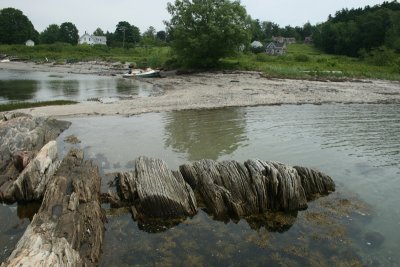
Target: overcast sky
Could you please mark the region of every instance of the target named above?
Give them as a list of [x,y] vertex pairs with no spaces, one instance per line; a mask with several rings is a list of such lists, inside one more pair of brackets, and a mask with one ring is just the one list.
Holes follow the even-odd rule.
[[[166,10],[167,3],[173,0],[56,0],[0,0],[0,9],[8,7],[12,7],[21,10],[32,22],[36,30],[40,32],[44,30],[50,24],[60,24],[64,22],[71,22],[75,24],[82,35],[85,31],[92,33],[98,26],[104,31],[109,31],[114,32],[116,24],[120,21],[126,21],[140,28],[143,33],[149,26],[154,26],[157,31],[166,29],[162,21],[169,20],[170,16]],[[301,26],[308,21],[313,24],[325,21],[329,14],[333,14],[340,9],[345,8],[363,7],[367,5],[381,4],[384,0],[271,0],[242,0],[241,2],[246,8],[249,15],[254,19],[259,19],[262,21],[271,21],[283,26],[289,25],[294,26]]]

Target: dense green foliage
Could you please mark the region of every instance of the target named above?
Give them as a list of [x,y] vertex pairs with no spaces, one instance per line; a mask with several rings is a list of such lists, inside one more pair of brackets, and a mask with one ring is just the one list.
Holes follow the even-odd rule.
[[273,36],[293,37],[299,42],[303,42],[305,38],[311,36],[315,28],[316,27],[312,25],[308,22],[301,27],[297,26],[295,27],[289,26],[281,27],[277,24],[272,22],[266,21],[261,22],[257,19],[255,20],[251,20],[251,29],[252,41],[257,40],[257,41],[266,42],[271,40]]
[[73,45],[75,45],[77,44],[79,39],[79,35],[78,30],[74,24],[70,22],[65,22],[60,25],[59,40],[60,42],[69,43]]
[[126,21],[120,21],[116,26],[115,32],[111,33],[107,32],[106,34],[107,40],[107,44],[113,47],[132,47],[140,41],[141,37],[141,36],[139,28],[133,25]]
[[12,8],[5,8],[0,10],[0,44],[23,44],[30,39],[36,42],[38,41],[38,32],[34,28],[30,20],[19,10]]
[[303,44],[292,44],[288,46],[288,51],[287,55],[281,56],[270,56],[264,53],[258,54],[249,53],[223,59],[220,63],[220,68],[226,69],[245,70],[254,70],[262,72],[269,77],[292,78],[326,80],[340,80],[364,78],[369,78],[395,80],[400,80],[400,65],[387,64],[381,65],[377,65],[374,57],[367,59],[360,59],[344,56],[327,54],[319,50],[312,46]]
[[102,45],[82,45],[74,46],[70,44],[62,43],[53,43],[55,44],[41,45],[37,45],[33,47],[27,47],[24,45],[0,45],[0,51],[5,54],[22,59],[42,63],[49,61],[55,64],[62,64],[83,61],[131,62],[135,62],[137,66],[142,68],[150,67],[154,68],[164,66],[166,61],[169,59],[170,51],[169,47],[148,47],[138,46],[130,48],[110,47]]
[[176,0],[174,4],[168,3],[168,11],[172,17],[170,21],[166,23],[168,32],[172,39],[171,46],[176,56],[178,62],[180,66],[200,67],[202,68],[215,66],[219,59],[232,54],[239,50],[240,45],[248,44],[250,40],[248,18],[245,8],[237,1],[232,2],[228,0]]
[[56,24],[51,24],[42,32],[40,34],[39,39],[41,44],[51,44],[60,41],[60,27]]
[[383,4],[372,7],[368,6],[364,8],[354,9],[349,10],[345,9],[337,12],[334,17],[329,17],[328,21],[318,26],[313,35],[314,42],[317,47],[329,53],[336,54],[346,55],[355,57],[360,55],[360,52],[366,53],[383,45],[400,53],[400,3],[394,2],[384,2]]
[[56,101],[52,101],[32,102],[18,102],[14,103],[0,104],[0,112],[10,111],[13,110],[29,108],[46,106],[57,105],[67,105],[74,104],[78,103],[78,102],[66,100],[54,100]]

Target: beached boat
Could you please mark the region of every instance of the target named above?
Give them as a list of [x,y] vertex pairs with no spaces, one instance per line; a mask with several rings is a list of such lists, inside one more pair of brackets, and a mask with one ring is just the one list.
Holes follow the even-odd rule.
[[151,78],[160,77],[160,71],[158,70],[147,70],[149,71],[145,71],[141,73],[136,74],[136,77],[147,78]]
[[158,70],[146,69],[148,70],[133,70],[129,73],[123,74],[122,77],[127,78],[149,78],[160,77],[160,71]]

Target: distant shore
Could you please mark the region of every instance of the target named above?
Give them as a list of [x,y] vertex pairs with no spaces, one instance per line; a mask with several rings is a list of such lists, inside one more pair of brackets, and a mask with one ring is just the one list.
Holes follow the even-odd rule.
[[[206,109],[213,108],[267,105],[296,104],[316,104],[339,103],[349,104],[356,103],[400,103],[400,82],[380,80],[368,80],[333,82],[329,81],[317,81],[264,78],[261,72],[236,72],[227,73],[221,72],[210,72],[182,75],[169,75],[164,78],[142,79],[143,82],[150,83],[160,88],[160,94],[148,97],[136,97],[107,104],[98,102],[83,102],[75,105],[59,106],[51,106],[21,110],[30,114],[59,117],[102,115],[132,115],[149,112],[158,112],[191,109]],[[26,70],[65,73],[79,73],[103,75],[109,75],[122,74],[125,67],[110,63],[96,62],[79,63],[64,65],[59,65],[9,62],[11,63],[0,63],[0,69]]]

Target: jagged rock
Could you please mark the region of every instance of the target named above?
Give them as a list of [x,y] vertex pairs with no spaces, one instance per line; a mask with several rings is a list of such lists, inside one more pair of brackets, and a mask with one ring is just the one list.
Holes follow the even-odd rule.
[[32,160],[42,147],[50,141],[56,139],[59,134],[70,126],[70,122],[62,121],[40,117],[33,117],[29,115],[21,113],[6,113],[0,115],[0,173],[0,195],[4,194],[3,190],[5,190],[4,186],[8,187],[11,181],[14,181],[20,174],[23,169],[28,166],[30,161]]
[[1,186],[2,192],[0,199],[1,200],[7,203],[12,203],[16,201],[21,202],[27,202],[41,200],[43,197],[48,180],[51,178],[59,166],[60,162],[57,158],[57,145],[55,141],[51,141],[43,147],[36,156],[22,171],[15,181],[11,180],[7,181]]
[[82,151],[76,150],[71,150],[67,157],[63,160],[58,170],[48,183],[41,207],[10,256],[1,266],[96,266],[102,245],[104,232],[104,214],[99,203],[101,179],[97,167],[90,161],[84,161]]
[[155,218],[169,218],[192,215],[197,211],[192,191],[188,189],[190,185],[198,198],[196,203],[202,203],[205,209],[216,218],[222,220],[237,219],[252,215],[262,214],[268,211],[276,211],[293,212],[307,208],[307,199],[316,194],[326,194],[335,190],[334,183],[330,177],[317,171],[301,167],[292,167],[276,162],[256,160],[248,160],[243,164],[236,161],[228,161],[218,162],[211,160],[203,160],[181,165],[178,172],[171,172],[163,161],[141,157],[135,161],[135,172],[119,173],[115,181],[117,193],[109,193],[107,198],[114,206],[133,206],[133,216]]
[[203,160],[193,163],[180,166],[180,170],[185,180],[192,185],[196,184],[195,190],[201,195],[202,199],[206,206],[207,210],[213,214],[216,218],[221,218],[231,217],[238,218],[248,215],[266,212],[268,209],[289,211],[303,209],[307,207],[305,195],[300,183],[300,179],[294,169],[286,165],[270,162],[264,162],[257,160],[251,160],[247,161],[243,164],[233,161],[216,162],[212,160]]
[[276,162],[256,160],[249,160],[244,163],[249,170],[254,182],[263,185],[263,191],[258,192],[261,195],[259,203],[263,204],[262,209],[265,210],[265,208],[277,211],[293,211],[307,209],[307,201],[304,190],[302,187],[300,178],[297,172],[293,167]]
[[315,194],[321,194],[325,195],[331,193],[329,192],[335,191],[335,184],[331,177],[316,170],[311,169],[306,167],[294,166],[298,173],[301,179],[301,183],[307,197],[309,200]]
[[190,187],[184,180],[179,172],[171,172],[164,161],[158,159],[154,159],[143,157],[139,157],[135,162],[135,168],[134,172],[118,173],[115,183],[120,200],[128,205],[133,205],[133,213],[139,220],[163,218],[168,219],[191,216],[197,213],[197,206],[193,191]]

